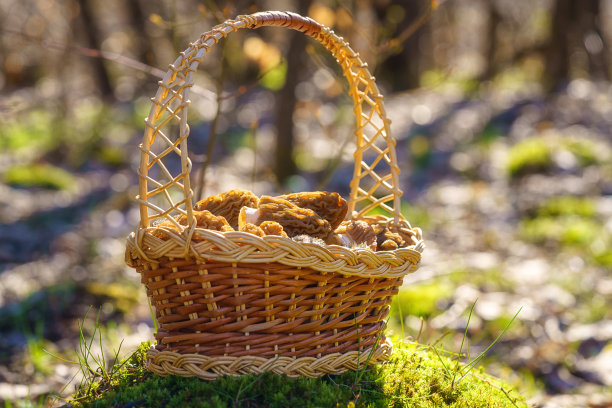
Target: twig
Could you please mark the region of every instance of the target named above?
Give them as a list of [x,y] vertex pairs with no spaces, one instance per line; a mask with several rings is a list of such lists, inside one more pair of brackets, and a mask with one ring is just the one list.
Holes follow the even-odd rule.
[[253,162],[251,178],[251,190],[254,190],[254,186],[255,182],[257,167],[257,145],[256,136],[258,128],[259,121],[256,119],[251,122],[250,131],[252,146],[251,146],[253,154]]
[[222,60],[220,77],[217,83],[217,99],[216,97],[217,105],[216,112],[210,127],[209,139],[207,145],[206,156],[199,173],[198,172],[197,190],[195,195],[196,201],[200,201],[202,199],[205,189],[205,177],[207,169],[211,163],[218,132],[218,125],[222,110],[223,96],[222,96],[227,70],[227,60],[225,56],[225,42],[222,42],[220,46],[223,55]]
[[[384,43],[380,45],[376,48],[376,52],[380,54],[392,52],[393,49],[397,49],[398,46],[409,38],[431,18],[432,14],[436,7],[434,7],[430,2],[430,5],[426,11],[415,21],[402,31],[399,35],[388,40]],[[383,59],[387,57],[385,56]]]
[[424,319],[421,315],[419,318],[419,320],[420,324],[417,336],[415,340],[416,343],[420,343],[420,341],[424,326]]

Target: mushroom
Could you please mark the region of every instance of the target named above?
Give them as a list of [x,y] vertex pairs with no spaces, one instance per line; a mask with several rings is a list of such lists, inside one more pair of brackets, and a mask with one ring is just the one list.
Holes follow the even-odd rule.
[[266,235],[273,235],[277,236],[288,237],[283,228],[278,222],[270,221],[264,221],[259,225],[265,234]]
[[304,192],[278,196],[277,198],[288,201],[299,207],[312,210],[323,219],[328,221],[331,225],[332,231],[337,228],[346,216],[348,208],[347,202],[337,193],[333,192],[318,191],[316,192]]
[[323,239],[325,239],[332,231],[330,223],[317,215],[313,210],[305,208],[301,208],[286,200],[268,196],[262,196],[259,201],[258,208],[254,209],[247,207],[243,207],[240,211],[238,219],[239,228],[248,223],[259,225],[266,221],[270,221],[278,223],[289,237],[304,234]]
[[377,249],[380,251],[385,251],[394,250],[400,247],[406,246],[406,243],[402,237],[397,233],[391,232],[386,226],[383,230],[378,233],[376,237],[377,245]]
[[[194,211],[193,215],[196,222],[196,227],[223,232],[234,231],[234,229],[230,226],[225,218],[221,216],[217,216],[208,211]],[[178,232],[181,232],[177,226],[170,221],[165,221],[156,226],[172,229]],[[175,219],[179,225],[186,226],[188,225],[187,215],[181,214],[175,217]],[[166,239],[170,238],[165,231],[157,229],[152,233],[159,238]]]
[[257,236],[262,237],[266,234],[264,233],[263,229],[259,226],[255,225],[251,223],[247,223],[245,224],[240,226],[240,231],[250,233]]
[[231,226],[235,229],[239,229],[238,220],[239,213],[242,207],[256,208],[259,200],[255,194],[249,191],[240,189],[234,189],[227,192],[212,196],[210,196],[196,203],[194,210],[198,211],[207,210],[215,215],[225,217],[229,224]]
[[327,242],[329,244],[341,245],[352,248],[357,247],[368,248],[375,252],[376,248],[376,235],[371,225],[364,221],[360,220],[350,220],[342,222],[338,228],[330,236]]

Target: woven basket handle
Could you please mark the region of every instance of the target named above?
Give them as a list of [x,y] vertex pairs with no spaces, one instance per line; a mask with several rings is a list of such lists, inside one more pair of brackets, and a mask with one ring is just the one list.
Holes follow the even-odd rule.
[[[349,218],[359,205],[358,217],[378,207],[392,214],[396,224],[405,219],[400,212],[399,170],[395,152],[395,141],[390,132],[390,122],[384,110],[383,99],[367,66],[342,38],[326,27],[309,18],[290,12],[267,11],[253,14],[226,21],[203,34],[176,59],[160,82],[148,117],[145,121],[146,127],[141,147],[141,160],[139,170],[139,194],[137,198],[140,206],[141,228],[148,228],[153,220],[162,219],[176,223],[172,215],[186,214],[189,227],[194,225],[193,208],[193,194],[189,177],[192,167],[188,154],[187,139],[190,132],[187,122],[190,89],[193,85],[193,75],[204,55],[212,46],[232,32],[242,28],[253,29],[264,26],[280,26],[297,30],[317,40],[335,56],[349,84],[349,91],[354,103],[356,148],[354,154],[354,174],[350,185]],[[179,136],[173,140],[166,129],[172,124],[179,127]],[[388,165],[379,175],[375,168],[381,162]],[[149,173],[156,167],[156,177],[164,181],[153,178]],[[178,161],[174,154],[180,156],[180,171],[177,175]]]

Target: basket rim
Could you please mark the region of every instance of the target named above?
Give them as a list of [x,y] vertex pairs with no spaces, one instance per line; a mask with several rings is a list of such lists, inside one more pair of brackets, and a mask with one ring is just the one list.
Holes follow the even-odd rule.
[[[351,248],[335,245],[321,246],[316,244],[297,242],[289,238],[270,235],[260,237],[250,233],[238,231],[221,232],[193,226],[185,228],[181,233],[171,229],[162,227],[140,228],[128,236],[125,257],[126,263],[133,268],[137,266],[137,260],[158,264],[161,259],[191,259],[195,261],[237,263],[279,263],[287,266],[309,268],[322,273],[336,272],[341,274],[369,278],[396,278],[415,271],[420,263],[422,253],[425,247],[419,228],[411,228],[415,233],[416,244],[390,251],[373,251],[368,248]],[[152,233],[161,230],[168,234],[169,239],[161,239]]]
[[393,352],[393,345],[390,339],[384,338],[381,343],[362,351],[352,351],[345,353],[334,353],[319,357],[287,357],[279,356],[272,358],[264,358],[257,356],[244,356],[240,357],[226,356],[220,356],[212,357],[200,354],[185,354],[169,351],[159,351],[152,346],[147,352],[146,368],[159,376],[176,375],[186,377],[196,377],[206,380],[213,380],[225,376],[235,376],[268,372],[293,378],[302,376],[314,378],[329,374],[338,374],[351,370],[356,370],[365,365],[374,365],[388,360]]

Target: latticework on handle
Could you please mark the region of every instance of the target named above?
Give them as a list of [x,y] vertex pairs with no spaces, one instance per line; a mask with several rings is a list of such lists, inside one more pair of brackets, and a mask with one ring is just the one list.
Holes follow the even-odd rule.
[[[172,217],[180,213],[186,215],[190,226],[195,225],[192,212],[193,196],[189,177],[192,167],[188,154],[187,139],[190,132],[187,122],[190,89],[193,85],[193,75],[204,55],[215,44],[232,32],[242,28],[256,28],[264,26],[280,26],[295,29],[317,40],[335,56],[349,84],[349,91],[354,103],[356,148],[354,154],[354,172],[350,187],[349,218],[355,209],[360,216],[378,207],[392,213],[396,224],[404,219],[400,212],[399,170],[395,152],[395,141],[390,132],[390,122],[386,115],[382,97],[366,65],[344,40],[332,31],[309,18],[289,12],[259,12],[227,21],[203,34],[176,59],[160,82],[152,107],[146,122],[146,128],[141,147],[141,160],[139,170],[139,196],[141,228],[148,228],[155,219],[167,219],[176,224]],[[167,164],[173,154],[180,156],[180,172]],[[174,138],[168,133],[172,124],[179,127],[178,137]],[[153,148],[155,140],[163,147]],[[367,155],[369,163],[363,161]]]

